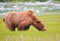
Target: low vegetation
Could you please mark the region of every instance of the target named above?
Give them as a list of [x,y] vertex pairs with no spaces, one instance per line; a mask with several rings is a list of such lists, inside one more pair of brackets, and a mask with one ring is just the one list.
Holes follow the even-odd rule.
[[17,31],[17,27],[15,32],[12,32],[7,29],[5,23],[1,20],[4,18],[0,17],[0,41],[60,41],[60,13],[52,13],[54,12],[51,13],[47,14],[49,13],[44,14],[46,15],[42,14],[38,16],[41,20],[42,18],[42,22],[43,21],[45,25],[46,31],[42,32],[44,31],[39,31],[32,26],[30,28],[28,31]]

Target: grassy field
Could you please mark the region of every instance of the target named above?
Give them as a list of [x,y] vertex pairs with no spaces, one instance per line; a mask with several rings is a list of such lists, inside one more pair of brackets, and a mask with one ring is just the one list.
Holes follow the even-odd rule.
[[43,15],[44,14],[39,15],[39,18],[43,20],[41,21],[43,21],[45,25],[46,31],[42,32],[44,31],[39,31],[32,26],[30,28],[28,31],[18,31],[17,32],[17,27],[15,32],[13,32],[9,31],[6,27],[6,26],[2,20],[4,18],[0,17],[0,41],[60,41],[60,13],[55,13],[51,14]]

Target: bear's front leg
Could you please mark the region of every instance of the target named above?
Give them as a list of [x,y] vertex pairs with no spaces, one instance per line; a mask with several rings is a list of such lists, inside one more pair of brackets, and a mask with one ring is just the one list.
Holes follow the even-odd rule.
[[27,25],[25,25],[23,29],[25,32],[25,30],[29,30],[31,24]]
[[22,31],[23,27],[24,26],[20,23],[19,25],[18,23],[18,31]]
[[19,30],[22,31],[20,30],[26,31],[24,30],[29,30],[29,28],[31,24],[27,24],[24,20],[22,23],[21,21],[19,25],[18,26],[18,30]]

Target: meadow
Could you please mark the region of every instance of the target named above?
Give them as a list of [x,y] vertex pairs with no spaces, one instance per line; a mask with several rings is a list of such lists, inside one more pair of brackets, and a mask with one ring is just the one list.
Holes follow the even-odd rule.
[[50,13],[40,14],[42,15],[36,15],[44,22],[46,30],[47,31],[39,31],[32,26],[29,27],[31,28],[27,31],[17,31],[17,27],[15,32],[13,32],[9,31],[6,27],[5,23],[3,21],[3,17],[0,17],[0,41],[60,41],[60,12],[50,12],[52,13],[48,12]]

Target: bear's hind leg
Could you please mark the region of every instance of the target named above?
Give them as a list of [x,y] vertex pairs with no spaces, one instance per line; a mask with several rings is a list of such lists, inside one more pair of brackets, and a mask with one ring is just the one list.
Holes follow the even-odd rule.
[[11,31],[15,31],[15,26],[11,25],[12,26],[8,26],[8,29]]
[[15,31],[15,26],[12,24],[7,23],[7,28],[11,31]]

